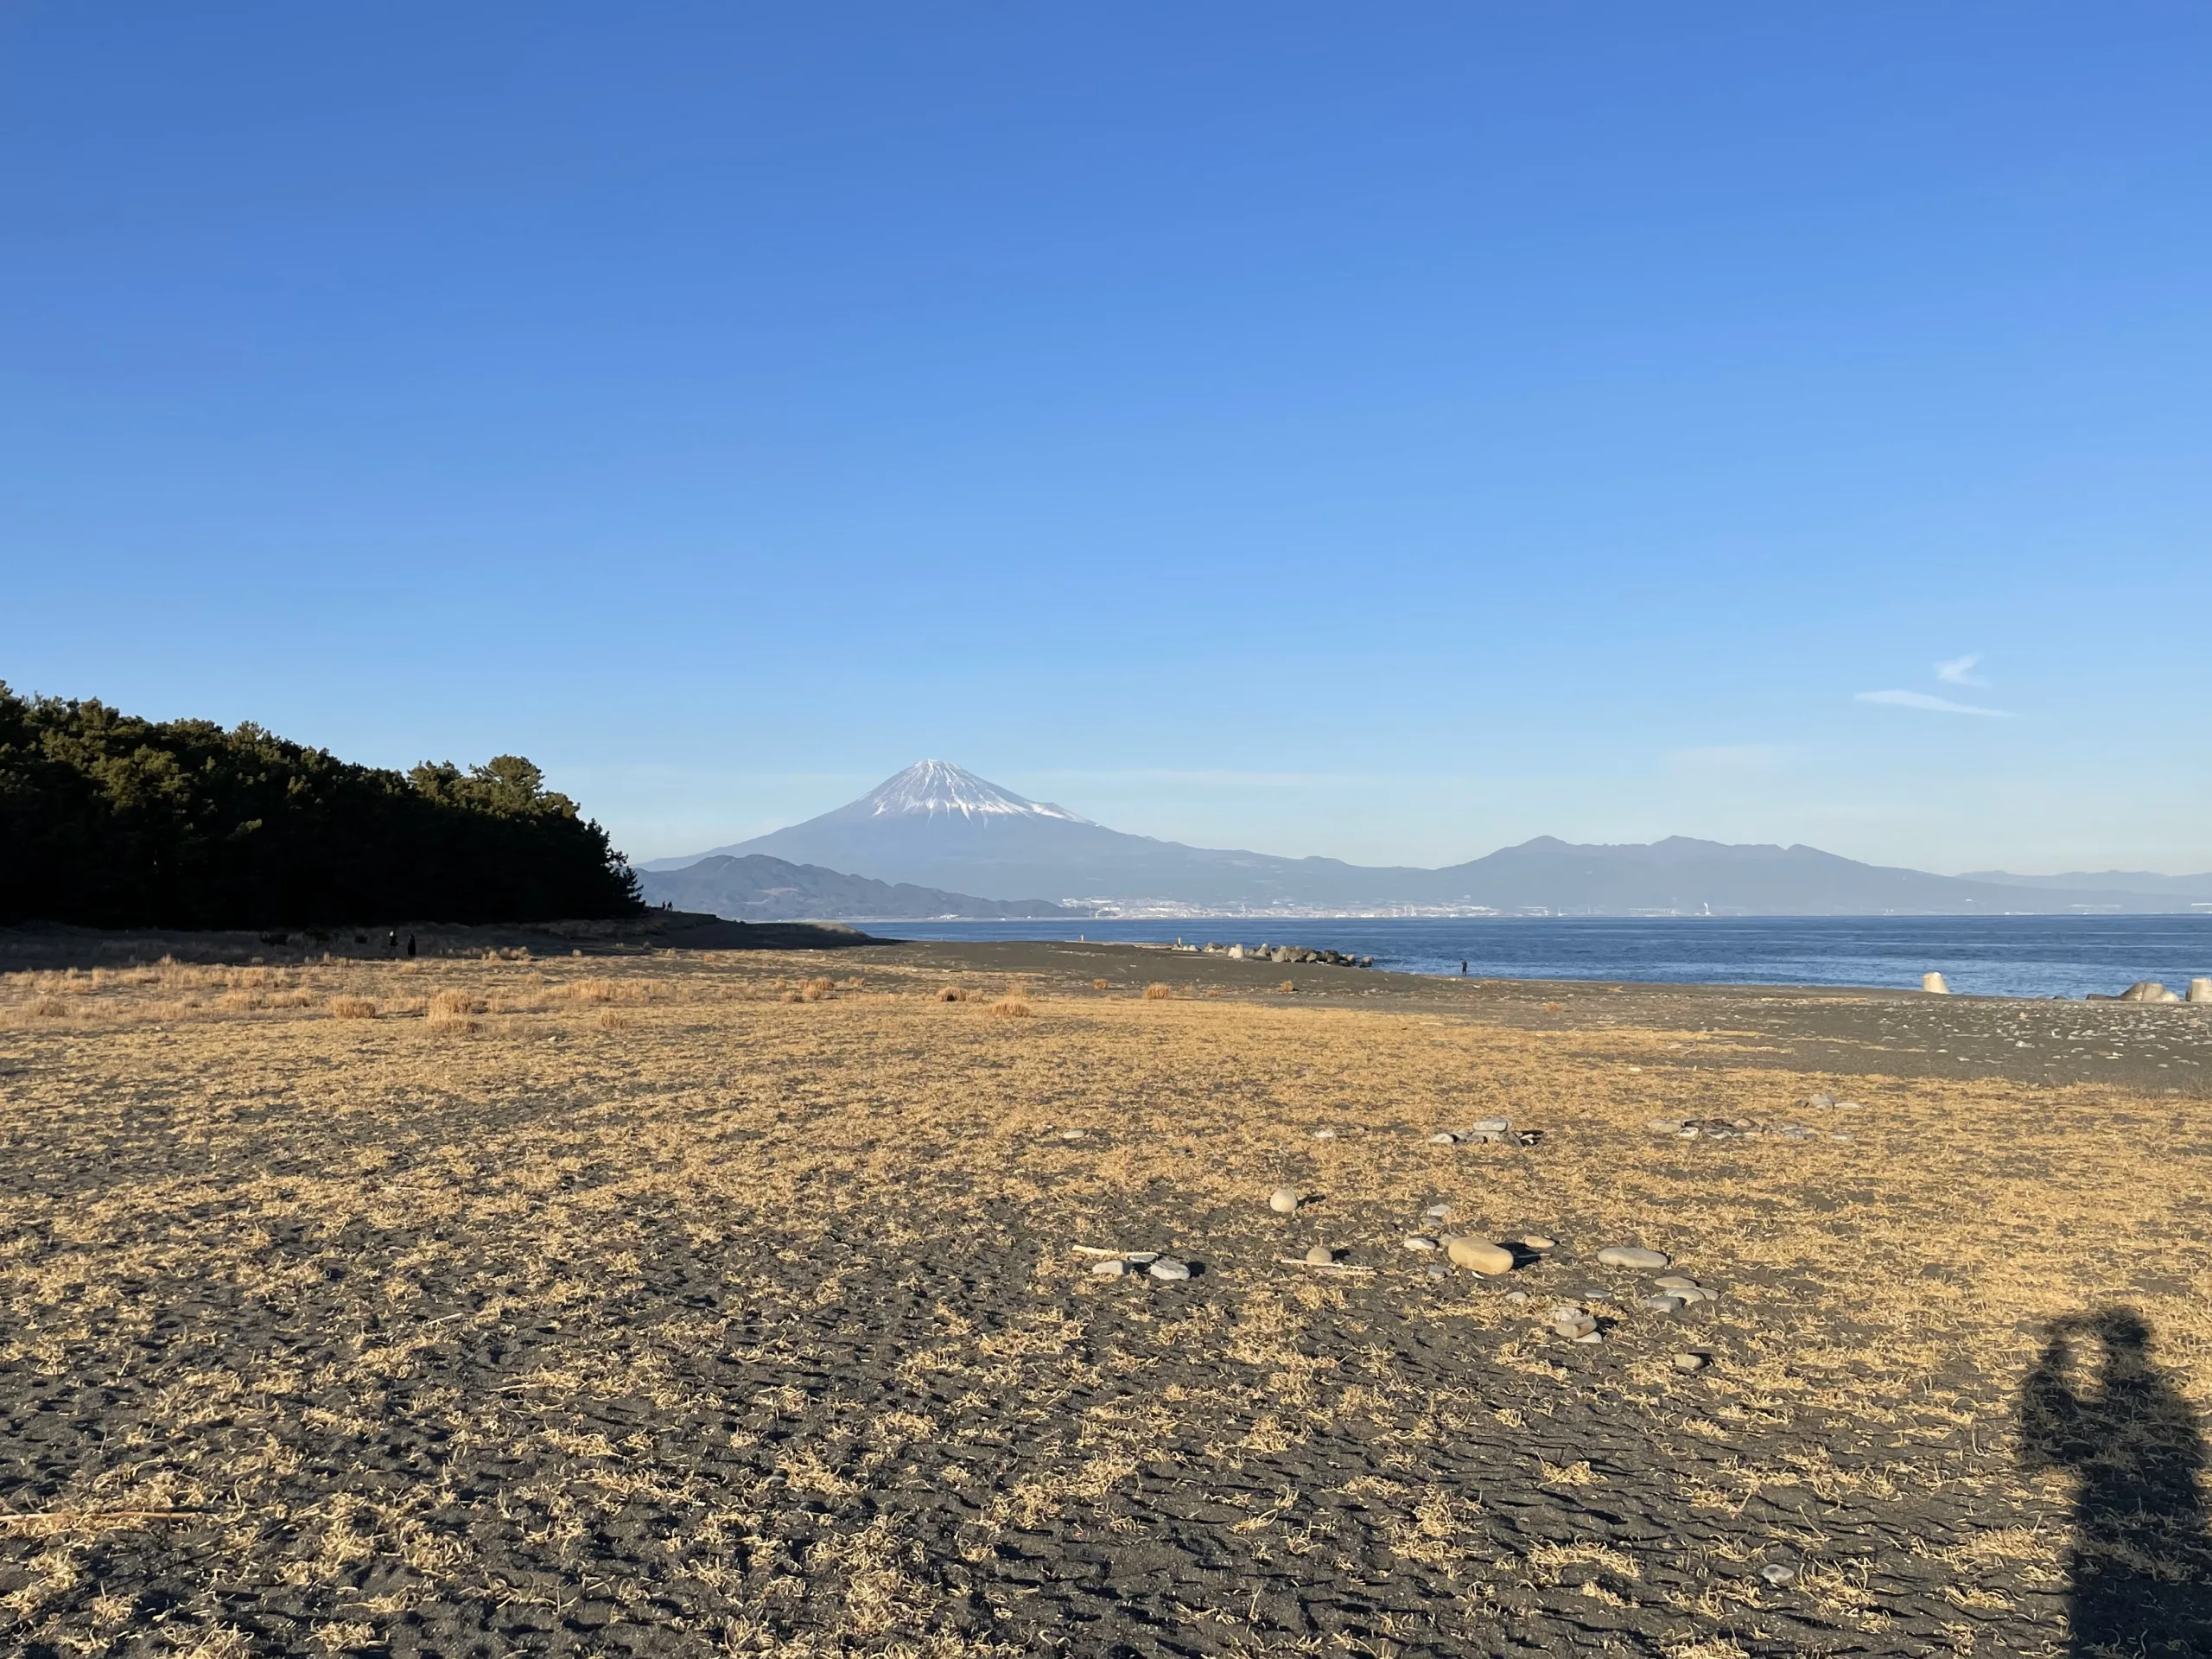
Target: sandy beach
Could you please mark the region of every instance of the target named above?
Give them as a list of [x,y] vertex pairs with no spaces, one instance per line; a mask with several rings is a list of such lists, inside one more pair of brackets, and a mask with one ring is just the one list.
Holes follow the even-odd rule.
[[[1248,1654],[2057,1655],[2139,1629],[2152,1654],[2204,1651],[2212,1560],[2196,1486],[2212,1354],[2202,1223],[2212,1010],[1840,993],[1444,982],[1104,946],[851,944],[836,950],[681,950],[608,936],[575,957],[494,938],[495,957],[35,966],[23,941],[0,991],[0,1642],[22,1653]],[[1406,1241],[1452,1236],[1510,1247],[1514,1270],[1485,1276]],[[1663,1253],[1664,1268],[1602,1265],[1612,1245]],[[1662,1312],[1663,1277],[1716,1293]]]

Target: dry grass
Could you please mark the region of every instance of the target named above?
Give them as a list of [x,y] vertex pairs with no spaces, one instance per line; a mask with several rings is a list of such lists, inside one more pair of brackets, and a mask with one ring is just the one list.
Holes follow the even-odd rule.
[[1154,982],[1147,985],[1143,993],[1144,999],[1147,1001],[1168,1001],[1174,995],[1172,988],[1164,982]]
[[1107,991],[1109,988],[1109,982],[1103,978],[1094,978],[1090,982],[1092,989],[1098,991]]
[[[1050,1535],[1103,1552],[1212,1515],[1205,1549],[1250,1549],[1203,1611],[1254,1652],[1299,1644],[1253,1611],[1248,1587],[1294,1570],[1302,1595],[1414,1577],[1465,1623],[1388,1638],[1391,1651],[1486,1650],[1493,1589],[1659,1607],[1674,1624],[1637,1650],[1720,1653],[1790,1604],[1746,1604],[1743,1562],[1859,1527],[1879,1594],[1808,1567],[1824,1617],[1863,1652],[1948,1650],[1896,1583],[1924,1570],[1928,1606],[1973,1610],[1990,1652],[2036,1651],[2018,1620],[2052,1618],[2065,1568],[2064,1483],[2020,1467],[2012,1409],[2049,1320],[2123,1299],[2156,1327],[2158,1358],[2199,1409],[2212,1404],[2212,1265],[2200,1227],[2204,1107],[2101,1088],[1826,1077],[1671,1062],[1747,1058],[1726,1032],[1489,1027],[1464,1018],[1182,997],[1175,1008],[1055,994],[1039,1025],[938,1012],[970,993],[919,973],[783,982],[735,957],[629,963],[588,978],[564,959],[255,969],[149,969],[0,981],[0,1134],[22,1178],[0,1195],[0,1377],[67,1399],[89,1376],[134,1406],[65,1458],[50,1448],[0,1535],[0,1642],[19,1650],[110,1651],[133,1611],[120,1554],[92,1573],[82,1547],[111,1530],[168,1564],[172,1648],[214,1643],[257,1598],[306,1599],[340,1646],[386,1643],[421,1605],[556,1584],[639,1620],[680,1602],[729,1650],[829,1655],[867,1630],[976,1659],[952,1620]],[[1592,1249],[1649,1243],[1724,1296],[1694,1316],[1708,1372],[1674,1371],[1689,1325],[1605,1306],[1606,1343],[1580,1350],[1550,1337],[1548,1299],[1589,1295]],[[1465,1274],[1433,1281],[1399,1241],[1439,1199],[1470,1233],[1557,1236],[1567,1263],[1529,1270],[1529,1306]],[[1867,1101],[1853,1142],[1684,1144],[1646,1127],[1662,1116],[1784,1116],[1816,1088]],[[1206,1268],[1186,1287],[1095,1278],[1073,1244],[1178,1251]],[[1548,1132],[1538,1147],[1429,1145],[1433,1126],[1496,1114]],[[1317,1229],[1370,1279],[1285,1270]],[[1326,1198],[1310,1218],[1273,1216],[1258,1199],[1286,1181]],[[959,1528],[930,1535],[914,1517],[930,1490],[957,1492]]]
[[990,1006],[990,1011],[994,1015],[1003,1018],[1029,1018],[1033,1016],[1034,1010],[1025,990],[1018,988],[1010,990]]

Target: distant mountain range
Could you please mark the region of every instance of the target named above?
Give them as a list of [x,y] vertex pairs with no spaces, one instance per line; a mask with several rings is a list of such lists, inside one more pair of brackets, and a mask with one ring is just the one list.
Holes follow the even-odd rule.
[[2045,876],[2014,874],[2002,871],[1967,872],[1960,879],[2014,887],[2063,891],[2171,895],[2195,900],[2212,901],[2212,872],[2193,875],[2171,876],[2145,872],[2069,873]]
[[1050,900],[997,900],[903,883],[894,884],[756,854],[743,856],[712,855],[675,870],[649,870],[639,873],[640,891],[647,902],[744,921],[836,919],[852,921],[1065,918],[1092,915],[1091,907],[1069,907]]
[[[655,861],[645,867],[646,880],[713,859],[760,856],[934,890],[939,899],[1038,904],[1018,895],[1045,893],[1113,913],[1449,913],[1980,914],[2190,911],[2198,896],[2173,877],[2136,892],[2088,877],[2078,889],[2045,885],[2056,878],[1953,877],[1858,862],[1805,846],[1732,845],[1675,836],[1649,845],[1579,846],[1545,836],[1444,869],[1358,866],[1338,861],[1197,848],[1112,830],[1056,804],[1030,801],[948,762],[921,761],[853,803],[805,822],[691,858]],[[841,908],[788,913],[847,917],[862,913]]]

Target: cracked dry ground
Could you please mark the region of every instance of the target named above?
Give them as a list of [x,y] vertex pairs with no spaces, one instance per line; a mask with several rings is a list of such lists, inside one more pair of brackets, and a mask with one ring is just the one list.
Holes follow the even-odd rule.
[[[850,974],[850,963],[673,955],[619,963],[486,962],[10,976],[0,1016],[0,1648],[32,1654],[2045,1654],[2113,1633],[2094,1586],[2133,1586],[2152,1651],[2195,1651],[2206,1581],[2191,1424],[2208,1372],[2201,1169],[2208,1106],[2113,1090],[1770,1071],[1751,1036],[1620,1026],[1594,992],[1541,1031],[1458,1014],[1315,1008],[1055,987],[1024,1016],[937,995],[946,976],[886,966],[798,1001],[775,976]],[[1509,1283],[1427,1271],[1400,1241],[1439,1200],[1471,1231],[1559,1241]],[[1634,1307],[1647,1285],[1592,1262],[1608,1242],[1653,1245],[1723,1297],[1669,1319]],[[2067,1352],[2045,1348],[2053,1320],[2120,1307],[2145,1322],[2152,1393],[2128,1395],[2085,1325]],[[1821,1139],[1684,1142],[1647,1128],[1665,1115],[1811,1122]],[[1203,1265],[1188,1283],[1098,1280],[1073,1245],[1170,1250]],[[1430,1146],[1431,1131],[1499,1113],[1546,1133],[1536,1147]],[[1610,1320],[1596,1347],[1559,1341],[1541,1316],[1562,1295]],[[1284,1265],[1319,1241],[1371,1274]],[[1865,1103],[1847,1118],[1795,1104],[1818,1090]],[[1289,1218],[1263,1203],[1284,1181],[1316,1196]],[[2050,1419],[2024,1436],[2019,1402],[2033,1376]]]

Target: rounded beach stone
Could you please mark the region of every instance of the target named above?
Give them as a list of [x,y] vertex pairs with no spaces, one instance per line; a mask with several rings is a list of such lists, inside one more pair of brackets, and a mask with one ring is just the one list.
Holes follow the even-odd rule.
[[1654,1313],[1669,1314],[1678,1312],[1684,1304],[1683,1299],[1669,1294],[1658,1294],[1641,1299],[1639,1306]]
[[1335,1253],[1329,1246],[1317,1244],[1308,1249],[1304,1259],[1307,1265],[1329,1265],[1334,1262]]
[[1549,1236],[1534,1234],[1522,1236],[1521,1243],[1530,1249],[1547,1250],[1555,1248],[1556,1241]]
[[1123,1275],[1128,1270],[1128,1263],[1119,1259],[1098,1261],[1091,1265],[1090,1270],[1093,1274],[1104,1278],[1117,1278]]
[[1674,1355],[1673,1363],[1676,1370],[1687,1373],[1694,1373],[1705,1369],[1708,1363],[1707,1356],[1694,1352],[1684,1352]]
[[1669,1291],[1681,1291],[1695,1288],[1694,1281],[1678,1275],[1665,1275],[1656,1278],[1654,1282],[1660,1289]]
[[1515,1266],[1515,1259],[1511,1252],[1499,1246],[1476,1239],[1461,1237],[1452,1241],[1448,1249],[1449,1258],[1455,1265],[1487,1275],[1496,1275],[1510,1273]]
[[1287,1214],[1296,1212],[1301,1200],[1300,1195],[1296,1189],[1287,1186],[1281,1186],[1274,1191],[1268,1201],[1269,1209],[1278,1213]]
[[1761,1568],[1760,1576],[1769,1586],[1778,1588],[1789,1584],[1796,1576],[1794,1569],[1782,1564],[1770,1564]]
[[1150,1276],[1156,1280],[1172,1281],[1188,1280],[1192,1274],[1188,1265],[1178,1260],[1163,1256],[1152,1261],[1147,1269]]
[[1573,1339],[1578,1343],[1584,1344],[1594,1344],[1601,1343],[1603,1339],[1602,1333],[1594,1330],[1585,1332]]
[[1439,1131],[1428,1137],[1428,1143],[1433,1145],[1450,1145],[1456,1144],[1459,1137],[1448,1131]]
[[1643,1269],[1663,1268],[1670,1265],[1670,1258],[1663,1253],[1639,1247],[1611,1246],[1599,1249],[1596,1259],[1599,1264],[1614,1267]]
[[1509,1118],[1497,1117],[1479,1121],[1469,1126],[1465,1133],[1476,1135],[1502,1134],[1510,1130],[1511,1126]]
[[1142,1267],[1158,1259],[1158,1253],[1147,1251],[1131,1251],[1123,1253],[1123,1259],[1133,1266]]
[[1405,1238],[1404,1244],[1407,1249],[1420,1251],[1434,1251],[1438,1247],[1438,1240],[1425,1235],[1410,1235]]
[[1447,1204],[1437,1204],[1430,1206],[1423,1211],[1423,1219],[1441,1220],[1448,1218],[1452,1212],[1451,1206]]

